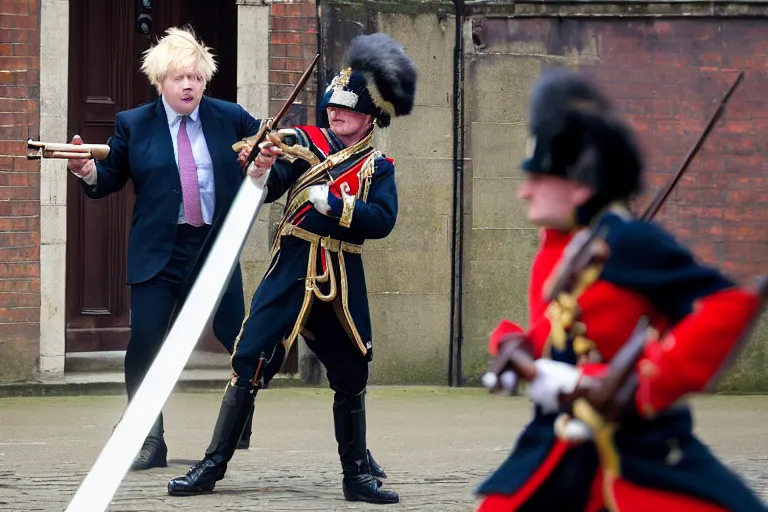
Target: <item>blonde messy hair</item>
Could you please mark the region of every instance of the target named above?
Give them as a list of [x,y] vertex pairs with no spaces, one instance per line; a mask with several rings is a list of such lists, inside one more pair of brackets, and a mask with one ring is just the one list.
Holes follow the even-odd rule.
[[159,90],[160,86],[168,73],[181,69],[190,68],[201,74],[205,82],[209,82],[218,69],[210,48],[206,47],[202,42],[197,40],[193,30],[189,26],[182,29],[172,27],[167,30],[165,36],[159,40],[157,44],[144,52],[141,70],[148,78],[152,85]]

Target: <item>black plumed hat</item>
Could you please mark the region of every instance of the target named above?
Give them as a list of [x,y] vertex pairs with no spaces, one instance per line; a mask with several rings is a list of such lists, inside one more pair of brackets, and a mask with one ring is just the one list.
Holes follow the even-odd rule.
[[345,68],[335,76],[325,92],[321,108],[324,109],[329,106],[337,106],[373,116],[380,127],[388,126],[392,117],[410,114],[414,105],[417,76],[417,72],[414,62],[399,43],[383,32],[358,36],[351,43],[347,53]]

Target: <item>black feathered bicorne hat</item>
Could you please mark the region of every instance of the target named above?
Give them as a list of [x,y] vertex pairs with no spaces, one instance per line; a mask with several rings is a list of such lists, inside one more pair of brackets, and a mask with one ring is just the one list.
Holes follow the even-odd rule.
[[389,125],[392,117],[410,114],[414,105],[417,71],[413,60],[406,53],[401,45],[383,32],[366,35],[360,35],[353,39],[347,52],[345,68],[334,77],[326,89],[321,106],[321,114],[327,122],[325,109],[329,106],[336,106],[371,115],[381,128]]

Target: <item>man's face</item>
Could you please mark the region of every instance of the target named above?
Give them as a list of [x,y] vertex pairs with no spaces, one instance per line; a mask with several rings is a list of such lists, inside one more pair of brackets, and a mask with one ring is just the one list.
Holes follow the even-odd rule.
[[180,114],[187,115],[192,113],[199,104],[206,85],[202,75],[196,72],[192,69],[183,69],[169,72],[163,81],[159,90],[173,110]]
[[586,202],[592,195],[591,189],[587,186],[577,182],[560,177],[538,174],[527,175],[518,193],[518,197],[528,203],[528,220],[539,226],[560,229],[569,229],[573,226],[575,210]]
[[346,137],[355,136],[360,139],[372,125],[372,116],[346,109],[337,107],[328,107],[327,112],[331,130],[338,136]]

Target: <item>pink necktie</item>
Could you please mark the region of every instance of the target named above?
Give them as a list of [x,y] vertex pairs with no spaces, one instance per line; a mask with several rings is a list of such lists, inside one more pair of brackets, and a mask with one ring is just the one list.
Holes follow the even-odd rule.
[[187,116],[182,117],[178,137],[178,163],[182,188],[184,215],[186,223],[196,227],[204,226],[201,210],[200,196],[197,173],[197,168],[192,151],[191,143],[186,130],[186,124]]

